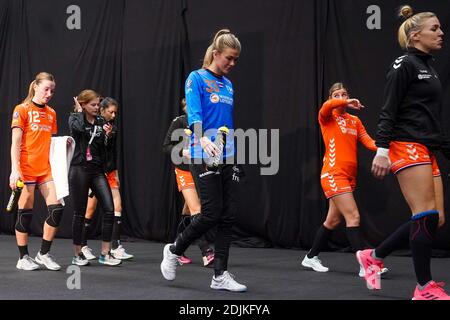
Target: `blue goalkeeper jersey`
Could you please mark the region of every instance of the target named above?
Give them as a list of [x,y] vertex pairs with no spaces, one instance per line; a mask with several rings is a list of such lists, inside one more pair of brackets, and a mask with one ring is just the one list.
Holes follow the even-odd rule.
[[[205,69],[200,69],[190,73],[185,84],[185,92],[187,107],[188,124],[192,131],[194,131],[193,125],[201,122],[204,135],[214,142],[218,128],[225,126],[230,130],[230,134],[226,138],[226,145],[224,149],[223,157],[230,157],[234,155],[233,122],[233,87],[231,82],[224,76],[220,77]],[[208,155],[202,150],[198,137],[194,133],[191,137],[191,158],[208,158]]]

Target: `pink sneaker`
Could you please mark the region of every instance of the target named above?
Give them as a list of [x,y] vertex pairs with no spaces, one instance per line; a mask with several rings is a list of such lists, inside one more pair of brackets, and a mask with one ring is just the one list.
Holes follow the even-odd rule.
[[211,265],[214,261],[214,252],[208,252],[206,256],[203,256],[203,265],[206,267]]
[[443,282],[439,282],[437,283],[434,281],[430,281],[427,286],[423,289],[421,290],[416,286],[412,300],[450,300],[450,296],[446,294],[446,293],[443,288],[444,284]]
[[192,260],[187,257],[183,255],[179,257],[178,260],[181,265],[187,264],[191,264],[192,262]]
[[368,289],[373,290],[373,289],[380,290],[381,288],[380,273],[383,267],[383,263],[382,260],[373,258],[372,255],[373,249],[367,249],[365,250],[361,250],[356,252],[356,257],[360,265],[364,270],[364,276]]

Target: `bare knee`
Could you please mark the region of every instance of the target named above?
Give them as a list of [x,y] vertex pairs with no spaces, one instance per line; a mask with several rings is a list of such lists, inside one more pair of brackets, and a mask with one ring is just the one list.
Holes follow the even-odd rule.
[[330,218],[328,216],[327,218],[323,224],[326,229],[332,230],[336,229],[341,222],[341,218],[339,217],[334,217]]
[[348,227],[352,227],[359,226],[360,224],[360,216],[358,210],[355,210],[345,215],[346,226]]

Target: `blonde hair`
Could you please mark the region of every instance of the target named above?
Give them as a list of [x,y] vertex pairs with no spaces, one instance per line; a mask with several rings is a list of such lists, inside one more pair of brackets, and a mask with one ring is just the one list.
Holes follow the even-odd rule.
[[26,98],[24,99],[22,103],[26,103],[31,101],[35,94],[34,85],[38,85],[44,80],[48,80],[54,82],[55,82],[55,79],[53,75],[49,73],[45,72],[41,72],[36,75],[34,80],[30,83],[29,88],[28,94]]
[[414,15],[412,7],[408,5],[405,5],[400,8],[399,12],[399,16],[406,20],[401,24],[398,30],[398,41],[401,48],[406,49],[411,47],[411,37],[413,33],[421,31],[422,27],[424,21],[430,18],[437,17],[433,12],[423,12],[415,14]]
[[216,33],[212,42],[209,47],[208,47],[204,57],[202,68],[208,68],[211,64],[213,60],[213,51],[216,50],[219,52],[223,52],[227,48],[236,49],[240,54],[241,50],[241,45],[238,39],[235,35],[231,33],[229,29],[221,29]]
[[[99,94],[93,90],[89,89],[85,89],[78,94],[77,99],[78,103],[82,106],[92,100],[98,98],[100,98],[100,94]],[[75,112],[76,110],[76,106],[75,104],[73,108]]]
[[348,94],[348,91],[345,85],[341,82],[337,82],[335,83],[330,87],[329,92],[329,97],[331,97],[333,93],[334,92],[338,90],[339,90],[343,89],[347,91]]

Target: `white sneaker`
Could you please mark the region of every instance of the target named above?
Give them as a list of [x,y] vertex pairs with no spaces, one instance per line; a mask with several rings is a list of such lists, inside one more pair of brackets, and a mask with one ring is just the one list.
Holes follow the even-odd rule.
[[128,254],[125,250],[125,248],[121,245],[120,245],[115,249],[111,249],[111,254],[112,254],[114,258],[121,260],[125,260],[132,259],[134,256],[132,254]]
[[16,265],[16,268],[21,270],[30,271],[34,270],[39,269],[39,265],[35,263],[33,259],[28,255],[24,255],[22,259],[19,259]]
[[121,264],[123,262],[121,261],[122,260],[116,259],[109,253],[105,255],[100,254],[102,255],[99,256],[98,262],[101,264],[112,266],[116,266]]
[[39,251],[36,256],[35,261],[39,264],[44,265],[47,269],[55,271],[57,271],[61,269],[61,266],[57,263],[56,262],[54,258],[50,253],[46,253],[45,255],[42,255]]
[[301,264],[305,267],[310,268],[311,268],[315,271],[320,272],[328,272],[329,270],[330,269],[322,265],[321,260],[317,257],[319,256],[315,256],[312,258],[308,258],[308,257],[306,254]]
[[181,257],[177,255],[172,253],[169,248],[174,244],[168,243],[170,244],[166,244],[163,250],[163,259],[161,263],[160,267],[163,277],[167,280],[171,281],[175,279],[176,275],[176,270],[178,263],[178,258]]
[[227,271],[224,271],[224,273],[218,277],[214,276],[213,276],[210,287],[213,289],[224,290],[226,290],[234,292],[242,292],[247,291],[247,287],[245,285],[238,283],[235,279],[234,281],[234,276]]
[[96,259],[96,257],[93,253],[93,250],[87,246],[83,246],[81,249],[81,250],[83,254],[87,260],[92,260]]
[[75,265],[81,266],[85,266],[90,264],[89,260],[84,256],[83,252],[80,252],[78,256],[74,256],[72,259],[72,264]]

